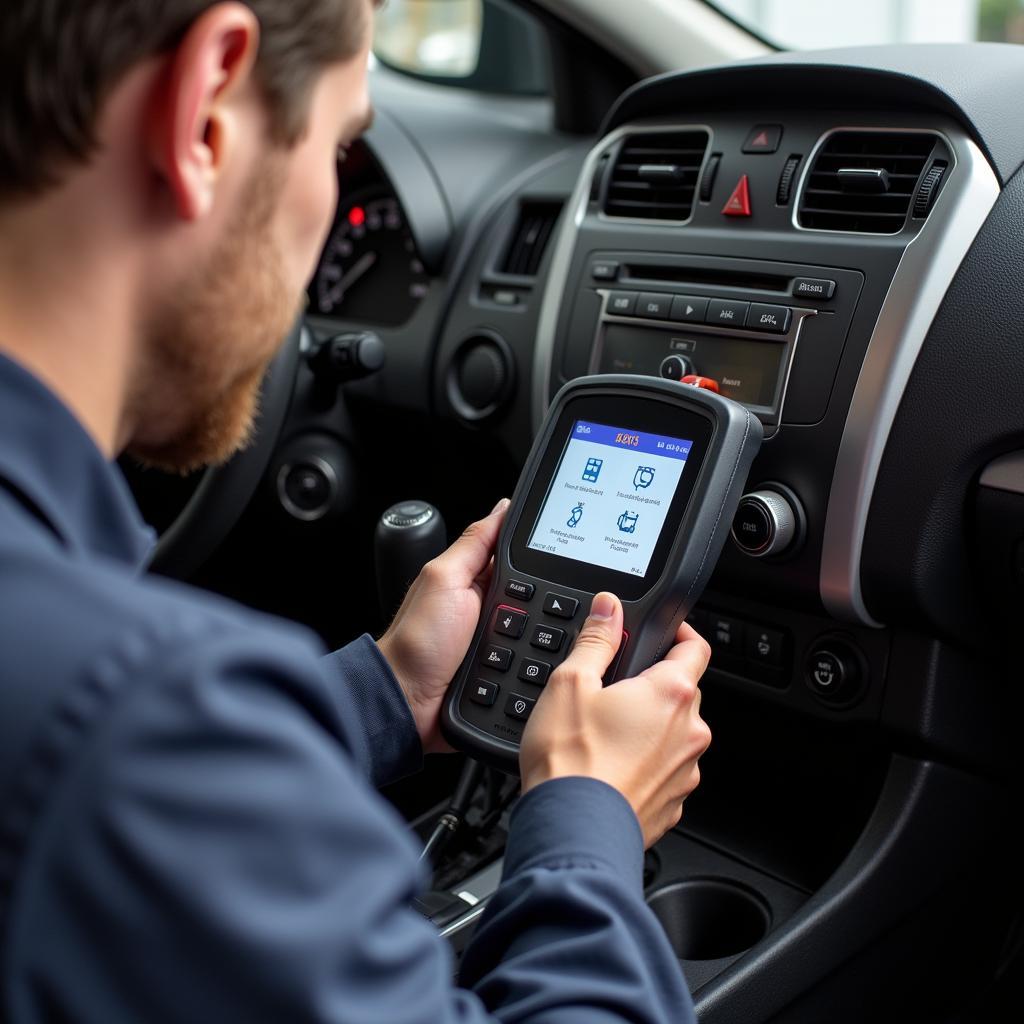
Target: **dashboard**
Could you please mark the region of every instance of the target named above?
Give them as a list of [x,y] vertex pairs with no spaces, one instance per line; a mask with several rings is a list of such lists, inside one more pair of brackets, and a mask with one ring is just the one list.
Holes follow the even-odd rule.
[[[550,99],[474,95],[374,71],[375,125],[338,171],[342,202],[308,296],[309,346],[346,332],[373,330],[386,350],[385,366],[322,400],[313,366],[305,364],[249,538],[281,537],[279,563],[235,582],[248,598],[312,624],[333,644],[383,621],[364,588],[311,583],[303,565],[344,566],[348,579],[373,578],[365,539],[383,508],[412,496],[435,503],[453,533],[511,491],[547,405],[563,382],[596,371],[683,378],[742,402],[761,419],[766,433],[733,534],[692,621],[714,648],[702,706],[716,736],[683,829],[652,853],[651,877],[666,882],[690,867],[756,894],[766,924],[741,950],[713,960],[682,957],[702,1020],[761,1020],[795,1000],[809,1000],[805,1019],[851,1019],[887,991],[849,965],[868,948],[910,973],[891,984],[902,998],[945,970],[967,989],[980,969],[955,936],[996,932],[995,918],[1014,905],[985,886],[1006,886],[1020,851],[1000,829],[1012,815],[1002,783],[1020,772],[1010,724],[1020,714],[1020,663],[1013,640],[1024,602],[1024,352],[1018,341],[1024,305],[1024,129],[1007,99],[1024,91],[1024,56],[1017,47],[978,44],[853,49],[770,57],[649,79],[624,92],[592,136],[559,131]],[[332,488],[321,515],[297,519],[278,501],[273,482],[302,460],[331,467]],[[839,999],[815,1017],[812,986],[838,986]]]

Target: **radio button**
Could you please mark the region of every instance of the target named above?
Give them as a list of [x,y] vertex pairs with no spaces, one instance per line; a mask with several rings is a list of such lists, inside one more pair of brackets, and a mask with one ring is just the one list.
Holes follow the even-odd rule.
[[660,293],[641,293],[635,311],[635,315],[647,318],[667,320],[672,304],[673,296]]
[[672,355],[665,358],[660,365],[659,373],[662,378],[679,381],[683,379],[686,375],[692,373],[692,365],[689,359],[681,356]]
[[821,300],[829,300],[833,297],[837,282],[827,279],[797,278],[793,280],[792,291],[794,296],[811,298]]
[[637,299],[637,293],[633,292],[614,291],[609,294],[606,308],[608,313],[621,316],[630,316],[634,315]]
[[706,316],[705,323],[733,327],[744,327],[750,303],[738,301],[718,299],[710,299]]
[[618,276],[619,265],[618,262],[597,260],[591,264],[591,275],[594,280],[605,281],[611,281],[616,280]]
[[673,297],[669,318],[674,321],[704,323],[709,303],[707,298],[683,295]]
[[775,333],[784,333],[788,330],[791,314],[789,307],[753,303],[750,307],[745,325],[750,329]]

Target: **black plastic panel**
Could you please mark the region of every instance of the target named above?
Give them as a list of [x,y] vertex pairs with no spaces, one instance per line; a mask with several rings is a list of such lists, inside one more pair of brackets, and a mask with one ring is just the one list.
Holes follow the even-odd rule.
[[980,599],[983,583],[969,544],[972,488],[984,466],[998,455],[1024,447],[1024,362],[1020,339],[1024,305],[1024,174],[1017,174],[1005,189],[960,268],[929,331],[890,434],[872,502],[862,562],[862,575],[868,608],[885,621],[901,623],[963,640],[987,634],[986,603]]

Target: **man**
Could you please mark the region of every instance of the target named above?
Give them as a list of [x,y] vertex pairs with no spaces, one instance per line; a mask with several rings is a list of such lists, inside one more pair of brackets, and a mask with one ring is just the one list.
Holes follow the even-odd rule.
[[440,697],[469,644],[505,502],[424,570],[380,644],[365,637],[324,659],[307,632],[178,585],[138,575],[150,541],[110,460],[125,448],[160,466],[182,469],[227,458],[245,439],[260,378],[296,311],[336,206],[335,156],[366,124],[370,0],[6,0],[0,10],[0,704],[0,947],[5,1021],[310,1021],[367,1022],[684,1020],[693,1012],[676,961],[641,896],[642,850],[678,821],[709,737],[696,689],[709,649],[688,627],[662,664],[605,690],[599,680],[620,642],[621,605],[599,594],[573,653],[553,676],[524,736],[522,797],[514,814],[501,887],[490,903],[453,987],[448,948],[409,905],[420,879],[413,839],[371,786],[416,769],[423,753],[445,748],[437,730]]

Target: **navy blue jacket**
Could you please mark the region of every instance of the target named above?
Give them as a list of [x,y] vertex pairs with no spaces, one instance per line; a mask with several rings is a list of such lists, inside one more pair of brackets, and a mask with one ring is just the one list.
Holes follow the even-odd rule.
[[393,1024],[501,1021],[587,1022],[692,1020],[692,1008],[679,966],[641,895],[642,841],[636,818],[622,796],[600,782],[580,778],[553,780],[523,796],[513,814],[503,878],[461,963],[460,988],[452,983],[451,951],[409,903],[422,881],[414,838],[372,787],[417,769],[423,756],[408,707],[378,647],[367,636],[326,657],[308,632],[179,584],[139,575],[152,541],[122,480],[69,411],[33,376],[0,355],[0,1017],[12,1024],[60,1020],[109,1023],[306,1021]]

